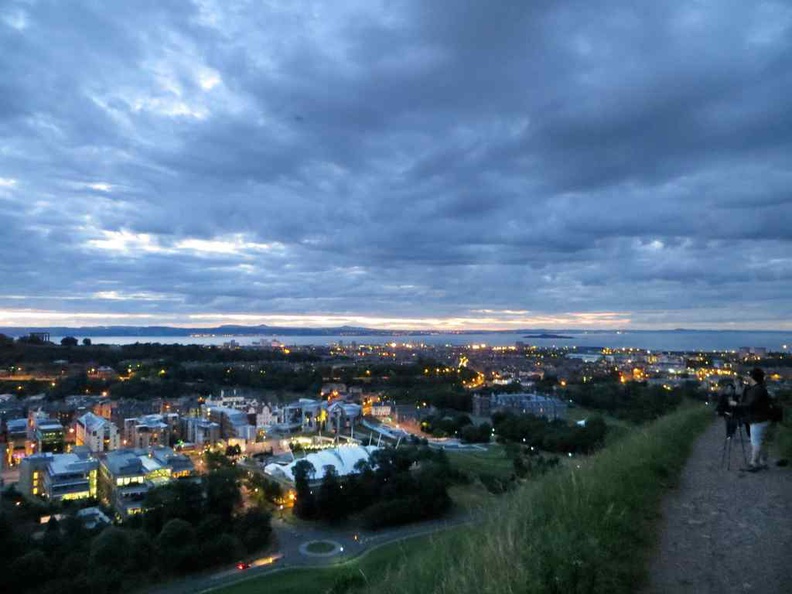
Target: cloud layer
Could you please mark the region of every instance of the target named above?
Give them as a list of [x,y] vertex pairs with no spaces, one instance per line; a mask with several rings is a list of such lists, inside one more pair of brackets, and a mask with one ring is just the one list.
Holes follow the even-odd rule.
[[11,0],[0,6],[0,266],[0,324],[83,322],[186,323],[247,319],[252,321],[319,320],[404,325],[710,327],[792,328],[792,109],[792,9],[787,2],[653,2],[603,1],[504,3],[465,1],[226,2],[222,0],[113,2]]

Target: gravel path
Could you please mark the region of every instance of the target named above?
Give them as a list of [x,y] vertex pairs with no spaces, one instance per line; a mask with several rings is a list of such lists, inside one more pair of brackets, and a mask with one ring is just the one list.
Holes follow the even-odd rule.
[[[661,538],[651,566],[649,592],[653,594],[680,593],[792,593],[792,469],[773,466],[768,470],[753,474],[738,471],[744,465],[738,442],[733,444],[731,471],[720,467],[724,435],[724,424],[719,418],[697,441],[682,475],[678,489],[667,496],[662,508]],[[750,456],[750,444],[745,445]]]

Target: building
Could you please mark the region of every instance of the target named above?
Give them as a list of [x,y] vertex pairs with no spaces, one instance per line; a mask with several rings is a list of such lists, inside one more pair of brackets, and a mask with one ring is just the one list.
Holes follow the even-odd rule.
[[568,404],[558,399],[537,394],[522,393],[516,394],[494,394],[488,395],[474,394],[473,399],[473,415],[478,416],[490,416],[496,412],[510,412],[524,414],[530,414],[540,417],[544,417],[549,420],[562,419],[566,418]]
[[256,426],[258,428],[266,427],[278,423],[278,417],[281,411],[278,408],[266,403],[259,405],[260,406],[248,408],[248,414],[255,414]]
[[18,489],[22,495],[29,498],[34,497],[45,498],[44,489],[44,475],[48,468],[54,454],[34,454],[19,459],[19,474]]
[[575,360],[579,360],[585,363],[596,363],[603,359],[603,355],[600,353],[569,353],[565,356],[569,359]]
[[28,440],[28,422],[26,418],[19,418],[6,421],[6,438],[7,448],[6,453],[8,466],[18,465],[27,454]]
[[110,518],[105,515],[101,508],[97,507],[82,508],[76,512],[76,517],[83,521],[83,525],[87,530],[92,530],[98,527],[110,525],[112,522]]
[[334,383],[327,383],[323,384],[320,390],[320,396],[325,399],[333,399],[343,395],[347,393],[347,385],[343,383],[332,382]]
[[339,433],[346,428],[353,429],[354,425],[360,418],[362,414],[362,406],[358,404],[339,401],[335,401],[327,407],[327,413],[337,433]]
[[289,488],[294,487],[294,467],[300,461],[305,460],[312,464],[316,471],[309,481],[313,484],[320,483],[325,473],[325,467],[332,466],[335,470],[338,476],[344,476],[358,472],[357,464],[362,461],[370,461],[372,453],[379,448],[375,446],[350,445],[329,449],[325,449],[309,454],[299,460],[284,464],[272,463],[265,466],[264,471],[266,475],[275,481]]
[[62,424],[39,410],[38,412],[29,411],[29,438],[31,441],[31,449],[37,453],[63,453],[65,450],[65,430]]
[[326,401],[307,398],[302,398],[297,401],[291,403],[285,406],[283,410],[283,420],[278,428],[288,431],[293,431],[297,430],[306,432],[319,430],[326,418],[327,405]]
[[111,421],[114,412],[118,405],[117,401],[115,401],[104,398],[104,399],[97,401],[93,406],[93,413],[98,416]]
[[105,452],[118,449],[121,441],[118,429],[113,423],[105,418],[95,415],[94,413],[88,412],[76,420],[75,425],[75,432],[76,434],[75,443],[79,446],[83,445],[88,447],[91,452]]
[[62,500],[83,499],[97,496],[98,461],[90,456],[90,452],[74,453],[67,454],[53,455],[53,459],[44,478],[44,489],[48,498],[52,500]]
[[125,519],[132,515],[142,512],[145,495],[151,488],[167,484],[174,479],[192,477],[195,473],[194,465],[187,456],[175,453],[170,447],[158,447],[150,449],[126,449],[109,452],[100,464],[100,479],[102,499],[114,509],[119,518]]
[[246,412],[223,406],[207,406],[205,409],[208,420],[218,424],[220,428],[220,438],[225,439],[235,438],[252,441],[255,440],[256,432],[255,426],[250,423],[248,415]]
[[63,454],[41,453],[26,457],[20,465],[19,487],[22,494],[28,497],[39,497],[55,501],[60,501],[91,498],[97,496],[98,461],[85,449],[79,449],[75,452]]
[[122,445],[128,448],[145,448],[170,445],[172,426],[171,420],[168,415],[156,414],[151,414],[135,418],[129,418],[124,420]]
[[97,368],[93,368],[89,370],[88,375],[90,378],[94,379],[113,380],[118,378],[118,374],[112,367],[106,366],[101,366]]
[[220,424],[201,417],[184,417],[181,419],[182,427],[182,434],[186,442],[194,444],[199,447],[213,446],[220,440],[221,436]]

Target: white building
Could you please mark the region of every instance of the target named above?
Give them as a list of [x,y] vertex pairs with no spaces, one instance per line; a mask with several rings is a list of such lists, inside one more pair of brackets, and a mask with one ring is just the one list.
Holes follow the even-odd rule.
[[91,452],[105,452],[115,450],[120,447],[120,434],[118,428],[110,421],[89,412],[77,419],[75,423],[76,445],[84,445],[88,447]]
[[324,475],[326,466],[332,466],[340,477],[356,473],[356,464],[362,460],[369,461],[373,452],[377,450],[377,446],[369,446],[353,445],[321,450],[307,455],[303,458],[284,465],[272,463],[265,466],[264,472],[278,482],[294,485],[294,467],[300,461],[305,460],[312,464],[315,470],[312,482],[320,482]]
[[270,405],[265,403],[257,407],[252,407],[248,409],[248,414],[255,414],[256,422],[256,427],[266,427],[278,423],[278,415],[282,413],[277,407],[273,407]]

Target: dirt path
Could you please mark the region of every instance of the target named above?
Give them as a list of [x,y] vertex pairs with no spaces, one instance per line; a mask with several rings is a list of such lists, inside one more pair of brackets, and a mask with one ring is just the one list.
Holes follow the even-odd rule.
[[[679,488],[670,494],[663,503],[660,541],[650,571],[650,594],[680,593],[715,594],[752,592],[766,594],[792,592],[792,469],[773,466],[768,470],[753,474],[738,471],[744,465],[738,442],[733,444],[731,471],[720,467],[724,435],[724,424],[719,419],[697,441],[681,478]],[[750,456],[750,444],[746,444],[746,450]]]

